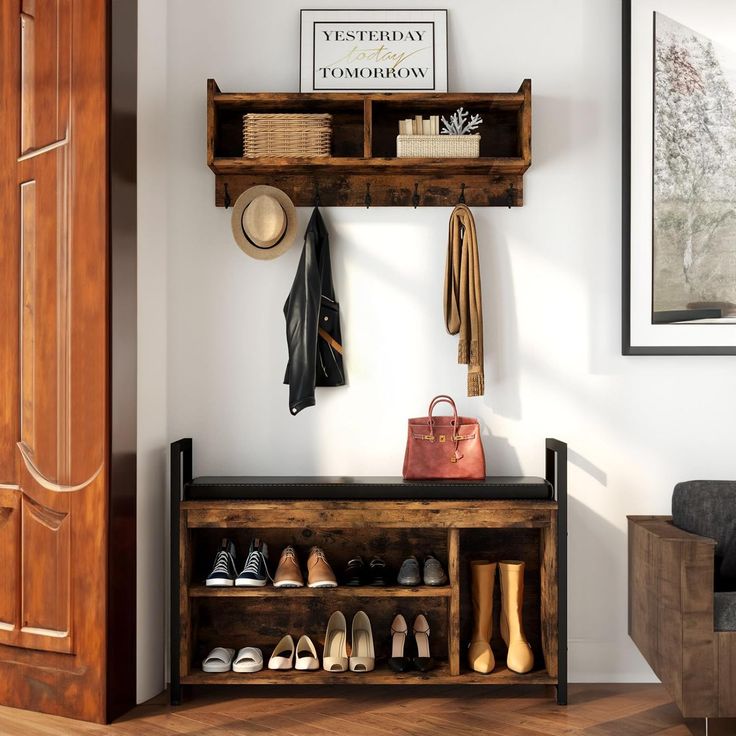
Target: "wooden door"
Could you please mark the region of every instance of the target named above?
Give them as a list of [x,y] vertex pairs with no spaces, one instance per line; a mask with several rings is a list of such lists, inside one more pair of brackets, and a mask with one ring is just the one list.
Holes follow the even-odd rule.
[[0,214],[3,229],[0,253],[0,592],[0,703],[91,720],[105,720],[108,503],[108,300],[107,3],[103,0],[1,0],[0,33],[0,94],[2,101],[0,133]]

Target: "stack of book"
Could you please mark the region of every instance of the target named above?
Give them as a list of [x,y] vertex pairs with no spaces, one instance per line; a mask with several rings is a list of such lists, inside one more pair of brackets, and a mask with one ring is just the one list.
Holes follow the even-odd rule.
[[440,135],[440,123],[438,115],[433,115],[428,118],[422,118],[419,114],[412,119],[399,120],[399,135]]

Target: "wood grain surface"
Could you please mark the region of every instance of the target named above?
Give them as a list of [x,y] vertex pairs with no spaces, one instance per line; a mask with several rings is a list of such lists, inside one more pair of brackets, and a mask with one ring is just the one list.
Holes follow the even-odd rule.
[[[172,708],[163,694],[107,727],[0,707],[0,732],[5,736],[167,736],[186,734],[193,736],[345,736],[446,736],[450,734],[461,736],[705,736],[704,720],[684,720],[661,685],[580,685],[570,685],[570,706],[557,706],[543,685],[493,689],[466,687],[460,688],[436,686],[418,691],[410,687],[368,688],[330,687],[328,694],[308,686],[295,686],[287,690],[265,687],[254,693],[250,688],[201,688],[197,700]],[[736,733],[736,720],[710,721],[710,736],[724,736]]]
[[629,634],[685,716],[736,717],[736,632],[715,632],[714,627],[714,563],[715,541],[682,530],[674,526],[670,517],[630,516],[628,520],[629,528]]
[[[109,301],[108,72],[108,3],[103,0],[28,0],[0,3],[0,88],[3,100],[0,133],[0,218],[3,224],[3,246],[0,250],[0,321],[0,558],[4,577],[0,589],[0,703],[101,721],[107,718],[107,695],[134,657],[128,649],[125,665],[107,670],[107,622],[124,609],[111,610],[108,602],[109,466]],[[114,574],[124,575],[120,546],[116,547]],[[131,628],[116,633],[119,642]]]

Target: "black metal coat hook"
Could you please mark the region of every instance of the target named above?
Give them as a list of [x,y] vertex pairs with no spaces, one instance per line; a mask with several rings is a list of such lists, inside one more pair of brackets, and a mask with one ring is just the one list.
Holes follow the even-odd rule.
[[231,204],[231,198],[228,189],[228,184],[224,182],[224,190],[223,201],[225,209],[229,208]]
[[513,183],[508,186],[507,192],[507,205],[509,209],[513,207],[515,196],[515,188]]
[[461,183],[461,189],[458,201],[459,204],[464,204],[466,203],[465,192],[465,183]]
[[370,183],[366,183],[365,205],[367,209],[369,209],[372,203],[372,198],[370,192]]
[[415,210],[418,206],[420,201],[420,199],[418,191],[418,183],[415,182],[413,198],[412,196],[412,203]]

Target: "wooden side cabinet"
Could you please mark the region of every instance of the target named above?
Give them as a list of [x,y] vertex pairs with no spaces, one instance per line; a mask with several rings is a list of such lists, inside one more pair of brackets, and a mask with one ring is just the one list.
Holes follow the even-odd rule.
[[714,619],[714,578],[716,541],[678,528],[669,516],[628,516],[629,572],[629,634],[632,639],[685,718],[736,718],[736,632],[716,630]]
[[[394,478],[192,478],[192,442],[186,438],[172,444],[172,592],[172,703],[180,703],[183,686],[207,684],[313,685],[360,684],[458,684],[491,685],[535,684],[556,686],[558,702],[566,703],[566,445],[548,439],[547,478],[488,478],[483,483],[407,482]],[[272,568],[283,546],[295,545],[303,565],[311,545],[322,547],[338,576],[351,557],[380,555],[395,572],[407,555],[433,552],[446,566],[450,582],[444,587],[339,587],[330,589],[222,588],[205,587],[204,582],[222,537],[231,537],[242,555],[253,536],[268,542]],[[283,634],[308,634],[321,649],[329,614],[340,609],[349,620],[362,608],[371,618],[376,650],[376,669],[370,673],[275,672],[207,674],[200,664],[212,647],[260,646],[266,659]],[[523,560],[526,564],[524,626],[535,656],[534,671],[521,675],[508,670],[503,661],[504,647],[498,628],[499,584],[495,585],[493,648],[499,662],[494,673],[485,676],[468,670],[465,653],[472,627],[469,569],[470,559]],[[395,674],[386,665],[391,620],[398,611],[409,620],[423,612],[431,624],[431,650],[438,664],[432,672]]]

